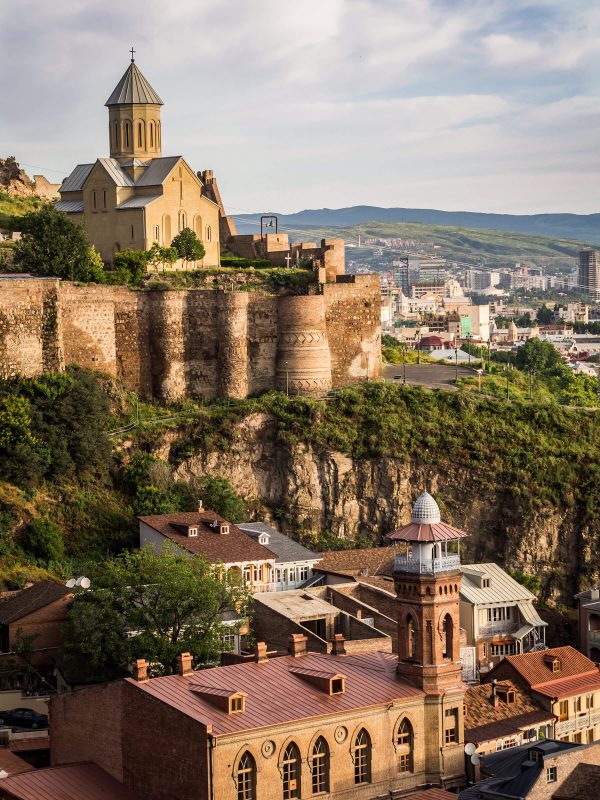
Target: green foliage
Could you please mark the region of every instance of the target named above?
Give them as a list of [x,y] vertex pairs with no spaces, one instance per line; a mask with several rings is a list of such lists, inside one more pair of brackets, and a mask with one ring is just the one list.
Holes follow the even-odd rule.
[[15,268],[21,271],[43,276],[51,276],[75,281],[100,283],[104,281],[104,272],[99,264],[98,257],[83,227],[72,222],[66,214],[55,210],[52,206],[44,206],[38,211],[29,213],[21,218],[23,237],[15,244],[13,260]]
[[70,613],[70,629],[63,655],[63,663],[70,672],[77,671],[84,680],[107,680],[125,675],[129,665],[134,659],[145,658],[160,672],[170,674],[175,671],[177,655],[190,651],[197,665],[214,661],[222,649],[223,613],[235,608],[241,619],[247,613],[249,595],[237,578],[224,575],[198,556],[191,557],[169,548],[159,555],[149,547],[135,552],[123,554],[103,564],[91,564],[89,569],[93,589],[76,594]]
[[147,254],[147,261],[148,265],[156,269],[160,266],[164,271],[167,266],[170,266],[176,262],[179,257],[177,249],[173,247],[164,247],[155,242]]
[[12,231],[16,231],[21,230],[22,225],[21,220],[24,215],[40,208],[44,205],[43,201],[37,197],[18,197],[0,190],[0,228]]
[[26,527],[23,536],[23,546],[26,551],[34,557],[46,563],[52,560],[60,561],[64,558],[65,552],[63,536],[60,527],[49,518],[39,517],[32,520]]
[[115,254],[113,260],[113,266],[112,270],[106,273],[106,282],[115,285],[125,285],[140,286],[143,279],[146,273],[149,259],[149,253],[145,251],[130,249],[126,249]]
[[187,483],[173,481],[171,465],[152,454],[145,452],[135,454],[127,465],[122,468],[119,477],[120,482],[125,491],[130,495],[133,512],[137,515],[163,514],[195,510],[197,502],[193,495],[191,487]]
[[179,257],[187,263],[201,260],[205,254],[205,249],[202,243],[198,238],[194,231],[185,226],[173,239],[171,245],[177,252]]
[[198,482],[198,489],[199,497],[202,501],[205,508],[212,510],[226,519],[234,523],[242,522],[245,516],[245,507],[243,499],[237,494],[228,480],[221,477],[205,476]]
[[87,475],[106,475],[111,460],[111,447],[105,431],[109,413],[107,399],[100,386],[91,373],[72,366],[64,373],[46,373],[36,378],[24,378],[18,377],[0,382],[0,478],[21,486],[25,485],[36,486],[45,478],[61,481]]
[[373,547],[373,542],[371,538],[365,535],[359,535],[356,540],[337,536],[330,531],[314,532],[316,531],[302,531],[300,535],[300,540],[303,545],[316,552],[361,549]]
[[566,368],[556,348],[549,342],[533,337],[519,347],[515,359],[515,365],[521,370],[541,375],[552,375],[559,374]]
[[534,594],[539,595],[541,588],[541,580],[539,576],[527,573],[519,569],[507,567],[506,569],[509,575],[515,579],[519,583]]
[[251,267],[260,269],[263,268],[272,268],[273,264],[269,260],[263,259],[247,259],[235,257],[222,256],[220,260],[221,266],[226,267],[234,267],[243,269]]
[[545,325],[551,324],[554,318],[554,314],[553,310],[548,308],[545,303],[538,309],[536,317],[538,323]]

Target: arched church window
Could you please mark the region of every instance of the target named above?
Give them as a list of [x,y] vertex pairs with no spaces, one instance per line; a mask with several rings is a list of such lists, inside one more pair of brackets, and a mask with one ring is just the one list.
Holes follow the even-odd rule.
[[413,749],[414,735],[413,728],[410,722],[407,718],[403,718],[398,725],[396,732],[396,747],[399,758],[398,767],[400,773],[413,772]]
[[354,766],[354,783],[357,785],[371,782],[371,740],[367,731],[362,727],[353,742],[352,755]]
[[447,614],[444,619],[443,626],[443,658],[452,660],[453,656],[453,621],[451,615]]
[[198,239],[202,241],[203,235],[203,222],[201,216],[196,216],[194,222],[194,229]]
[[127,120],[125,123],[124,129],[125,135],[125,147],[129,149],[130,143],[130,124]]
[[143,148],[143,124],[140,120],[140,122],[138,122],[138,146],[139,148]]
[[107,210],[107,196],[106,189],[103,189],[103,193],[102,191],[103,197],[103,209]]
[[180,231],[187,227],[187,217],[186,213],[182,211],[181,213],[180,211],[179,225],[179,229]]
[[154,226],[154,240],[157,242],[159,242],[160,238],[160,229],[158,225]]
[[283,786],[283,800],[294,800],[301,796],[301,776],[300,772],[301,766],[301,760],[299,750],[295,743],[291,742],[286,749],[281,764],[282,768]]
[[119,126],[117,121],[115,121],[113,126],[114,130],[114,145],[115,149],[118,149],[119,145],[119,139],[118,130]]
[[161,124],[159,120],[157,123],[157,146],[160,150],[161,144]]
[[206,239],[207,241],[211,241],[212,234],[211,230],[211,226],[208,225],[206,228]]
[[412,615],[409,614],[406,619],[406,638],[407,658],[417,658],[417,641],[415,625]]
[[170,246],[171,242],[171,220],[169,215],[165,215],[163,218],[163,242],[165,246]]
[[328,745],[324,737],[320,736],[315,743],[310,756],[310,766],[312,781],[312,794],[319,794],[329,792],[329,759],[330,755]]
[[256,794],[256,765],[253,757],[247,750],[239,760],[236,772],[237,796],[237,800],[255,800]]

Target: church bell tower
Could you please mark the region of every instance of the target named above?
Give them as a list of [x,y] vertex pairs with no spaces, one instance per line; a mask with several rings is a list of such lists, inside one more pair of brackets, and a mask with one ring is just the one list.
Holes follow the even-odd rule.
[[399,648],[397,674],[421,688],[429,695],[438,695],[462,686],[460,651],[459,596],[461,581],[460,559],[458,541],[468,534],[441,522],[439,507],[432,496],[423,491],[413,506],[411,523],[387,535],[397,548],[394,563],[394,581],[398,604]]
[[109,129],[110,155],[124,165],[133,166],[133,159],[145,160],[160,157],[162,150],[160,112],[163,102],[137,67],[133,58],[134,52],[132,47],[131,56],[131,63],[105,104],[109,110]]

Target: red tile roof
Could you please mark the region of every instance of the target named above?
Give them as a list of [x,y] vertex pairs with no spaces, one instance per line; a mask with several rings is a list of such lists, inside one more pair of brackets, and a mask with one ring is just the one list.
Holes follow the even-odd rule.
[[37,770],[6,778],[0,782],[0,792],[5,793],[8,797],[23,800],[142,800],[139,796],[126,788],[94,763],[83,763]]
[[[596,686],[600,688],[600,673],[593,661],[588,658],[571,646],[565,646],[550,649],[505,657],[485,678],[488,683],[495,675],[496,671],[505,671],[507,664],[511,666],[535,692],[547,696],[558,697],[560,692],[564,697]],[[561,671],[553,672],[549,659],[553,657],[561,660]]]
[[468,534],[459,529],[453,527],[442,522],[432,524],[418,523],[411,522],[401,528],[386,535],[386,537],[394,541],[410,541],[419,542],[448,541],[463,538],[468,536]]
[[[203,511],[199,512],[189,512],[165,515],[142,516],[137,518],[190,553],[202,555],[211,563],[234,563],[276,560],[275,554],[260,544],[227,520],[212,511]],[[189,537],[177,529],[174,525],[198,525],[198,536]],[[229,525],[229,534],[221,534],[208,524],[217,520]]]
[[0,623],[9,624],[22,618],[70,594],[71,590],[62,584],[51,581],[42,581],[20,591],[0,603]]
[[[131,685],[165,703],[191,718],[211,727],[212,734],[216,736],[282,724],[293,721],[355,711],[411,697],[423,696],[424,692],[396,676],[397,657],[391,654],[369,653],[347,656],[337,656],[313,653],[300,657],[285,656],[271,659],[265,663],[245,663],[203,670],[185,677],[176,675],[160,677],[144,682],[126,679]],[[228,692],[237,691],[246,693],[245,712],[231,715],[218,709],[194,691],[194,685],[211,686]],[[345,675],[345,693],[331,695],[293,674],[293,669],[307,669]]]
[[369,548],[350,550],[327,551],[319,554],[321,559],[314,567],[315,571],[332,572],[339,574],[346,574],[354,576],[367,575],[392,574],[393,568],[394,549],[390,547],[375,547]]

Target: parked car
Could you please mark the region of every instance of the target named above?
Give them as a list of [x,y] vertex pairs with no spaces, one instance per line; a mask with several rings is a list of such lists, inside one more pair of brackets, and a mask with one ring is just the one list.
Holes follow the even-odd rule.
[[27,708],[18,708],[7,711],[0,711],[0,725],[34,729],[48,727],[48,716]]

